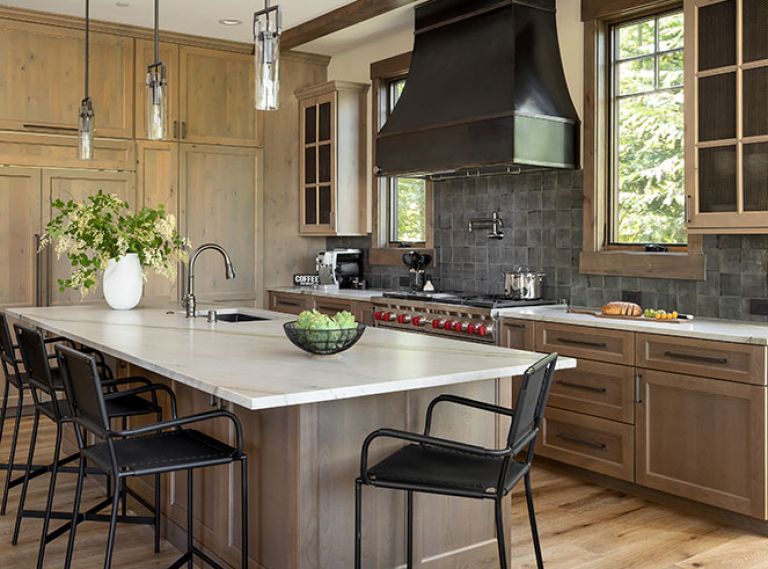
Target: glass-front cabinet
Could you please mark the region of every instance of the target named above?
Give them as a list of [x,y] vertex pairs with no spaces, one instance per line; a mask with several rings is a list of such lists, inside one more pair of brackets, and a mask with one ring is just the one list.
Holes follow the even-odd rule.
[[697,23],[693,26],[695,55],[688,63],[688,78],[693,82],[694,98],[688,106],[687,124],[689,131],[687,148],[688,174],[688,229],[690,233],[768,233],[768,2],[764,0],[694,0],[686,4],[688,21]]
[[367,85],[347,82],[334,81],[299,90],[296,94],[299,101],[300,117],[300,221],[300,235],[361,235],[369,232],[370,202],[368,198],[366,158],[366,105]]

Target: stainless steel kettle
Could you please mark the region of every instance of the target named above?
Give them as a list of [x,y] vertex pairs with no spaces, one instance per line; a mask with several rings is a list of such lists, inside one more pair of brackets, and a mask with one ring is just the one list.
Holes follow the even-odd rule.
[[540,300],[543,296],[543,282],[546,275],[542,272],[523,267],[519,267],[516,271],[500,271],[505,278],[504,287],[506,296],[515,300]]

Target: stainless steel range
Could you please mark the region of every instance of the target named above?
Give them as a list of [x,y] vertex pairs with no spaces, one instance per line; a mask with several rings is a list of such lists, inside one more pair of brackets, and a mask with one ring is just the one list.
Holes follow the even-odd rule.
[[375,327],[390,328],[417,333],[452,337],[456,339],[481,343],[494,344],[498,342],[498,328],[497,313],[499,309],[518,307],[556,304],[552,301],[540,300],[530,301],[510,299],[504,296],[474,295],[454,293],[392,292],[373,299]]

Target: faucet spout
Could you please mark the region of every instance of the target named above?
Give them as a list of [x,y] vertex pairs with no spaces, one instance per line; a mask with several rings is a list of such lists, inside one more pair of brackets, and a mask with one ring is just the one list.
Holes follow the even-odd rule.
[[187,274],[187,284],[186,293],[184,297],[184,303],[186,310],[186,318],[194,318],[196,315],[196,299],[194,291],[195,267],[197,260],[201,253],[207,250],[213,250],[219,252],[224,260],[225,268],[225,277],[227,280],[234,279],[236,275],[233,264],[226,250],[221,246],[215,243],[207,243],[198,247],[192,254],[190,258]]

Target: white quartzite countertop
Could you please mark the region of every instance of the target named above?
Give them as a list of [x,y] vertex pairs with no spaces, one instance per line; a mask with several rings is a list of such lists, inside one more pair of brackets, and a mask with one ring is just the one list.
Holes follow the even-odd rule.
[[[281,328],[287,316],[253,308],[242,309],[246,313],[268,317],[271,321],[209,324],[204,317],[188,320],[177,304],[162,308],[142,308],[130,311],[114,311],[103,305],[7,309],[8,314],[51,332],[68,338],[248,409],[264,409],[449,385],[500,377],[520,375],[539,358],[538,354],[384,329],[368,328],[359,343],[336,359],[315,359],[291,344]],[[575,367],[575,359],[560,358],[560,368]],[[200,304],[201,313],[214,307]]]
[[375,297],[380,297],[386,291],[374,289],[366,289],[362,290],[354,289],[324,289],[309,287],[285,286],[272,286],[267,289],[270,292],[300,294],[322,297],[335,298],[344,300],[363,301],[369,301]]
[[768,346],[768,324],[726,320],[697,318],[691,321],[682,321],[678,324],[649,322],[595,317],[590,315],[569,313],[564,305],[505,309],[499,310],[498,315],[502,317],[604,328],[684,337]]

